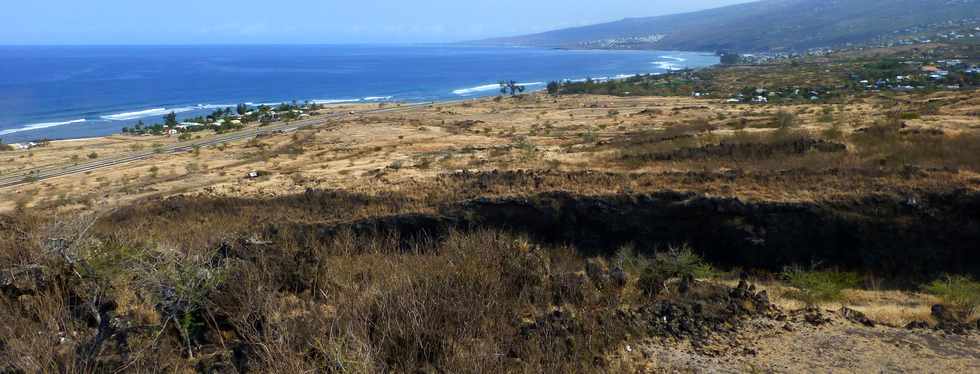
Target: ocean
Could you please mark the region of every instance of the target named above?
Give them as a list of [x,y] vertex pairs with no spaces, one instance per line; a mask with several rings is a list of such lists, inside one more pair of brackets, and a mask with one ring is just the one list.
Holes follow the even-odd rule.
[[110,135],[140,120],[149,123],[162,122],[161,116],[172,111],[185,119],[239,103],[274,104],[296,100],[324,103],[402,101],[406,102],[442,101],[497,95],[500,80],[517,80],[531,90],[541,90],[551,80],[614,79],[636,74],[660,73],[686,67],[702,67],[718,63],[718,57],[708,53],[653,51],[577,51],[546,49],[448,46],[353,46],[347,45],[257,46],[0,46],[0,139],[7,143],[41,139],[66,139]]

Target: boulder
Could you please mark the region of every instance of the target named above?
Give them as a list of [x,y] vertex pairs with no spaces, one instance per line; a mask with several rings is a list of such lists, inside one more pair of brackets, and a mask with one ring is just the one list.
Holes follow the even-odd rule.
[[0,290],[11,295],[18,296],[28,294],[35,294],[46,287],[48,279],[47,269],[40,265],[29,265],[6,269],[0,271]]
[[905,326],[905,328],[909,330],[922,329],[928,329],[931,327],[930,326],[927,322],[923,321],[912,321]]
[[819,308],[813,307],[809,307],[804,310],[803,317],[806,322],[812,325],[817,326],[823,325],[831,322],[831,319],[823,315]]
[[849,321],[867,326],[868,327],[875,327],[875,322],[862,313],[858,311],[845,307],[843,307],[840,312],[843,317]]
[[949,333],[958,334],[964,334],[973,327],[963,322],[962,321],[957,312],[944,305],[937,304],[932,307],[931,312],[932,316],[937,322],[935,328]]

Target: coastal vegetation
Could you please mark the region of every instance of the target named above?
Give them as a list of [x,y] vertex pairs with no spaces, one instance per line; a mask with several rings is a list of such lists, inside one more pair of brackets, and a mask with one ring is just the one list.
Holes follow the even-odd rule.
[[309,102],[299,103],[295,101],[291,103],[282,103],[277,106],[261,105],[254,107],[244,104],[238,104],[234,110],[230,107],[216,109],[209,115],[186,118],[180,122],[175,112],[171,112],[162,117],[164,123],[145,124],[141,119],[131,127],[122,127],[121,132],[128,135],[169,135],[171,131],[182,135],[210,130],[219,134],[239,130],[251,123],[269,123],[275,121],[290,121],[317,114],[322,109],[323,105]]
[[662,74],[637,75],[622,79],[576,82],[555,82],[556,87],[548,89],[553,94],[585,94],[627,96],[689,96],[725,99],[733,103],[766,104],[770,103],[797,104],[808,102],[841,103],[852,97],[870,97],[883,92],[919,92],[926,93],[947,90],[973,90],[980,86],[980,60],[976,56],[980,55],[976,45],[928,47],[911,54],[903,50],[881,50],[878,54],[846,53],[831,58],[820,56],[779,61],[761,68],[756,65],[731,63],[712,69],[672,71]]

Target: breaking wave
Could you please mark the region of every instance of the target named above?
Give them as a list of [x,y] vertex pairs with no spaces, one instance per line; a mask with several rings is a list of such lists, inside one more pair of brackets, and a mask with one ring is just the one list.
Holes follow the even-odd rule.
[[235,107],[235,105],[203,104],[200,104],[195,106],[191,106],[174,108],[157,108],[106,115],[99,117],[102,119],[112,121],[122,121],[146,118],[150,117],[163,116],[169,113],[183,113],[198,110],[215,109],[219,109],[231,107]]
[[[459,89],[452,91],[454,94],[462,96],[469,95],[482,92],[495,91],[500,89],[500,84],[487,84],[485,85],[478,86],[467,88]],[[519,83],[517,84],[526,87],[537,86],[541,86],[546,84],[543,82],[532,82],[528,83]]]
[[660,62],[653,62],[653,64],[658,66],[660,68],[669,71],[682,70],[685,68],[681,66],[670,62],[658,61]]
[[59,122],[54,122],[31,124],[18,128],[14,129],[0,130],[0,136],[14,133],[34,130],[47,128],[79,123],[86,122],[86,119],[77,119],[75,120]]

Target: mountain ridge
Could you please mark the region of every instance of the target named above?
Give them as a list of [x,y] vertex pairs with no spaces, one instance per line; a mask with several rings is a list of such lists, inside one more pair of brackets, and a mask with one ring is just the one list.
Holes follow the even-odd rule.
[[980,19],[980,0],[763,0],[694,12],[650,17],[630,17],[616,21],[520,36],[489,39],[475,42],[482,44],[567,48],[639,49],[669,49],[697,51],[715,51],[726,50],[744,52],[777,51],[795,51],[868,42],[907,28],[974,18]]

